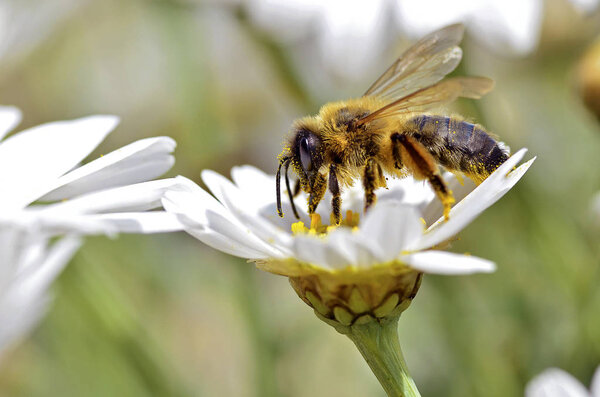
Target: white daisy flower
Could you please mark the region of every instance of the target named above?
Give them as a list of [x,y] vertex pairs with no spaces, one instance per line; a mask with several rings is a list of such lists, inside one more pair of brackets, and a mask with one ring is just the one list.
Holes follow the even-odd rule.
[[[189,180],[183,189],[167,191],[163,202],[165,209],[178,215],[187,232],[209,245],[226,253],[248,259],[264,270],[289,277],[300,297],[325,317],[345,323],[352,322],[363,313],[379,318],[403,303],[405,308],[416,292],[422,273],[454,275],[494,271],[494,263],[477,257],[441,251],[435,248],[450,239],[482,212],[506,193],[523,175],[532,163],[533,159],[513,170],[527,151],[522,149],[455,205],[447,222],[440,220],[426,227],[441,215],[441,207],[428,186],[411,178],[389,181],[389,190],[379,192],[377,204],[359,221],[359,214],[364,194],[360,187],[350,188],[342,197],[343,207],[347,214],[342,227],[333,228],[322,225],[320,220],[329,218],[328,199],[321,201],[317,216],[309,217],[298,199],[301,221],[294,220],[289,204],[283,211],[288,215],[282,219],[277,216],[275,197],[275,177],[250,166],[235,167],[232,171],[233,182],[212,171],[203,171],[202,178],[215,198]],[[361,286],[360,296],[339,296],[335,285]],[[455,195],[460,198],[462,186],[455,189]],[[456,179],[448,181],[453,187],[458,185]],[[393,294],[392,303],[385,303]]]
[[0,1],[0,59],[5,66],[21,58],[27,54],[45,39],[49,37],[63,21],[73,14],[79,8],[89,0],[57,0],[50,2],[46,2],[11,0]]
[[542,19],[543,0],[508,0],[504,1],[488,0],[462,0],[451,2],[440,0],[402,0],[396,2],[397,8],[397,20],[398,24],[406,34],[417,37],[450,24],[462,22],[473,37],[489,48],[501,54],[522,56],[531,53],[538,45]]
[[555,368],[548,369],[536,377],[527,385],[525,393],[526,397],[600,397],[600,367],[598,367],[593,377],[591,384],[591,388],[589,391],[574,377],[561,369]]
[[[380,57],[385,47],[387,34],[389,35],[389,24],[385,23],[386,15],[390,8],[389,2],[385,0],[376,0],[367,2],[336,0],[327,1],[311,0],[247,0],[249,13],[255,23],[271,33],[279,40],[290,42],[299,41],[308,36],[315,39],[318,57],[338,74],[345,77],[359,77],[372,63],[373,58]],[[360,48],[360,56],[356,56],[356,50]]]
[[174,215],[161,211],[146,211],[161,207],[161,196],[166,189],[174,187],[178,182],[174,179],[148,181],[167,171],[173,164],[174,141],[166,137],[142,139],[79,167],[78,166],[117,125],[119,118],[112,116],[95,116],[74,120],[48,123],[5,137],[21,120],[21,112],[13,107],[0,107],[0,273],[0,352],[27,332],[43,313],[48,301],[47,289],[80,245],[79,234],[102,233],[112,234],[120,232],[147,233],[180,230],[181,226]]

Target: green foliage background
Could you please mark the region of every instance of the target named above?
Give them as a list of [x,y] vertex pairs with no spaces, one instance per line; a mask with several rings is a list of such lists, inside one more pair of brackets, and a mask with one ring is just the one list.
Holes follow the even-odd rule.
[[[559,1],[548,1],[539,51],[525,59],[509,59],[490,53],[467,38],[462,72],[492,76],[498,82],[495,91],[482,101],[461,104],[460,112],[487,126],[514,148],[527,147],[537,160],[518,186],[465,230],[451,249],[491,259],[499,265],[496,274],[465,277],[426,276],[419,295],[401,320],[400,333],[407,361],[423,396],[521,396],[526,382],[547,367],[558,365],[587,384],[600,359],[600,219],[589,212],[590,199],[600,188],[600,125],[582,106],[573,85],[576,62],[598,32],[599,20],[583,20]],[[351,342],[320,322],[296,296],[284,278],[260,272],[245,261],[226,256],[183,234],[89,239],[56,283],[53,308],[32,336],[8,353],[0,364],[0,396],[8,396],[380,396],[384,394]],[[226,174],[232,166],[250,162],[272,173],[283,138],[293,118],[317,111],[321,102],[360,93],[386,64],[378,65],[370,76],[321,90],[312,89],[300,72],[307,65],[292,56],[292,50],[248,21],[243,5],[195,2],[90,0],[79,5],[29,53],[0,62],[0,102],[19,106],[24,112],[23,128],[45,122],[101,113],[118,114],[123,121],[97,152],[96,156],[143,137],[167,135],[177,139],[176,164],[168,175],[183,174],[200,183],[199,172],[207,167]],[[389,62],[407,44],[399,38],[390,48]]]

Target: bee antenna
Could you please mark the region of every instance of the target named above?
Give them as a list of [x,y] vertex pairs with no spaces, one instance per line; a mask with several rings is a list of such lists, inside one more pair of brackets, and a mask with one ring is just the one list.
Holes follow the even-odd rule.
[[284,163],[288,164],[289,160],[288,158],[284,158],[280,160],[276,175],[276,192],[277,212],[278,216],[283,218],[284,215],[282,210],[281,199],[280,184],[281,186],[281,168],[283,164]]
[[300,219],[300,217],[295,206],[293,193],[291,187],[290,189],[290,184],[288,174],[288,172],[290,160],[288,159],[289,160],[285,162],[284,168],[285,166],[285,177],[286,187],[291,205],[294,214],[296,218],[296,219]]

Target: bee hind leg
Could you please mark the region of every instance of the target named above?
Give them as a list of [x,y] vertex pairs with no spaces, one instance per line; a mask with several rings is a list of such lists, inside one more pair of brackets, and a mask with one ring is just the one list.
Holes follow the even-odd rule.
[[[420,143],[412,137],[400,133],[396,133],[391,136],[393,152],[394,157],[399,157],[394,159],[396,163],[406,165],[412,173],[418,179],[426,179],[443,205],[444,209],[444,218],[448,221],[451,208],[455,201],[453,197],[452,192],[447,186],[440,174],[438,166],[430,152]],[[403,164],[400,157],[402,153]]]
[[335,164],[331,164],[329,171],[329,190],[333,196],[331,201],[332,209],[331,219],[331,223],[338,226],[341,222],[341,196],[337,174],[336,170],[337,168]]

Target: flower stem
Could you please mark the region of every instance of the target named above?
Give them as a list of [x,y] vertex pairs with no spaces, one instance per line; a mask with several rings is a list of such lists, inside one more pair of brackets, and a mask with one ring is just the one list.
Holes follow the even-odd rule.
[[398,315],[381,321],[373,321],[363,324],[357,324],[341,329],[337,327],[338,331],[345,334],[353,341],[386,392],[391,397],[420,397],[417,387],[408,372],[402,353],[397,332]]

